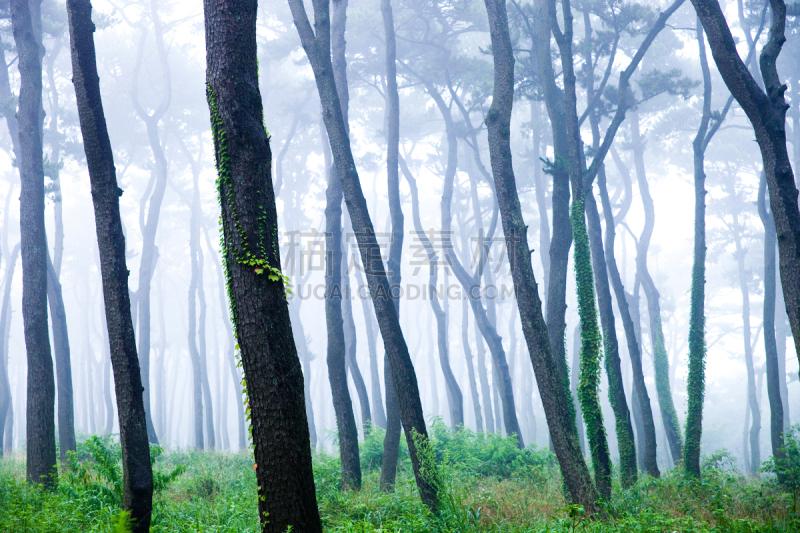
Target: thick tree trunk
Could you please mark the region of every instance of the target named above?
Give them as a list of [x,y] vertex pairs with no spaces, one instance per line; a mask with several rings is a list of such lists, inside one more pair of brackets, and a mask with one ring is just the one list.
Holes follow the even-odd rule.
[[764,273],[763,332],[764,336],[768,400],[770,407],[770,431],[772,455],[776,458],[783,458],[785,454],[784,447],[784,414],[780,386],[781,375],[779,365],[775,323],[776,305],[776,237],[774,223],[766,207],[766,175],[762,172],[758,193],[757,202],[758,211],[764,230]]
[[632,311],[614,255],[615,221],[606,185],[605,173],[598,173],[598,182],[602,206],[605,217],[606,227],[605,257],[623,326],[633,373],[632,397],[634,401],[634,416],[639,409],[639,416],[641,427],[637,424],[637,432],[639,436],[639,450],[644,468],[649,475],[656,478],[660,477],[657,461],[657,445],[655,427],[649,396],[645,384],[637,324],[639,319],[637,299]]
[[663,331],[660,313],[660,295],[651,277],[647,266],[649,246],[655,223],[655,213],[653,201],[649,191],[644,163],[644,141],[640,133],[638,111],[632,110],[630,114],[630,123],[636,174],[645,214],[645,223],[637,245],[637,274],[645,293],[648,308],[651,346],[653,352],[657,394],[663,425],[673,461],[678,464],[682,459],[682,440],[679,423],[672,398],[669,380],[669,363],[663,336]]
[[[0,446],[4,441],[4,432],[9,413],[13,409],[11,388],[8,376],[8,340],[10,336],[10,319],[11,313],[10,300],[11,288],[21,245],[17,244],[11,253],[6,259],[3,293],[0,303]],[[6,452],[10,452],[10,446],[5,446]]]
[[303,375],[293,338],[280,263],[276,208],[271,176],[271,155],[259,90],[256,31],[257,3],[249,0],[204,1],[208,97],[218,176],[218,192],[221,209],[224,263],[235,337],[239,346],[247,387],[258,489],[258,507],[262,532],[283,533],[290,527],[294,530],[314,533],[322,530],[316,502],[308,428],[304,403]]
[[[235,395],[237,399],[236,403],[238,427],[238,450],[244,450],[247,446],[247,440],[244,413],[244,394],[240,375],[237,366],[235,347],[235,342],[230,322],[227,316],[223,319],[225,327],[227,340],[226,355],[231,378],[234,384]],[[220,309],[226,309],[228,304],[225,292],[226,284],[226,279],[219,258],[216,254],[212,253],[211,255],[218,277],[218,296],[220,304]],[[206,245],[209,250],[213,250],[210,237],[207,228],[204,228],[204,234]]]
[[[494,61],[494,95],[487,119],[491,163],[523,331],[529,350],[546,414],[550,434],[559,462],[565,486],[573,503],[582,504],[589,514],[596,510],[597,493],[581,453],[576,431],[574,411],[571,407],[565,360],[558,361],[551,347],[542,313],[542,306],[532,268],[525,224],[523,218],[512,166],[510,143],[510,123],[513,100],[514,58],[510,40],[505,3],[500,0],[485,0],[488,14]],[[551,282],[550,293],[555,289]],[[551,264],[551,272],[556,266]]]
[[129,296],[128,275],[125,254],[126,249],[119,207],[119,198],[122,192],[117,184],[112,151],[102,105],[93,36],[94,26],[91,19],[91,3],[87,0],[68,0],[67,5],[71,46],[73,76],[84,148],[90,175],[100,258],[107,328],[114,374],[118,407],[123,473],[123,508],[130,511],[134,532],[141,533],[149,530],[152,502],[153,483],[144,406],[142,380],[136,349]]
[[27,477],[29,481],[52,487],[57,484],[57,475],[55,433],[55,386],[48,327],[47,304],[47,248],[44,217],[45,205],[42,136],[42,65],[40,53],[41,36],[34,33],[34,26],[41,26],[40,3],[36,0],[15,0],[10,4],[13,34],[18,52],[20,78],[19,108],[18,113],[20,154],[17,160],[21,178],[20,209],[21,254],[23,274],[23,288],[22,305],[25,341],[27,356]]
[[781,277],[787,313],[794,338],[797,356],[800,360],[800,211],[798,207],[798,194],[786,144],[785,117],[789,107],[784,97],[787,86],[782,83],[778,75],[777,60],[785,41],[786,7],[784,0],[769,0],[772,11],[772,22],[767,43],[763,46],[759,61],[765,91],[761,88],[738,53],[736,45],[721,8],[717,0],[691,0],[701,20],[717,67],[727,87],[745,112],[754,129],[755,136],[761,152],[769,192],[770,204],[777,235]]

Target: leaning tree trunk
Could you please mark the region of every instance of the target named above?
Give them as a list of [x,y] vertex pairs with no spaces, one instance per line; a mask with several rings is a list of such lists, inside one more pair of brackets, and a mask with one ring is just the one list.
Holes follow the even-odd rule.
[[18,243],[6,260],[3,294],[0,303],[0,451],[3,448],[5,425],[9,413],[12,408],[12,399],[11,388],[8,376],[8,362],[7,341],[9,337],[10,319],[10,293],[20,247]]
[[654,361],[656,388],[663,425],[673,461],[678,464],[682,459],[682,440],[678,418],[674,406],[669,380],[669,362],[664,342],[659,299],[660,295],[651,277],[647,266],[649,246],[655,223],[655,210],[653,201],[649,191],[644,163],[644,142],[640,133],[638,111],[632,110],[630,123],[633,145],[634,161],[639,188],[645,214],[645,223],[637,245],[637,274],[645,293],[649,316],[650,338]]
[[[608,499],[611,493],[611,462],[599,399],[601,345],[603,339],[598,322],[590,245],[586,222],[586,212],[594,202],[586,200],[587,193],[584,189],[584,169],[585,165],[577,113],[577,91],[572,50],[573,18],[569,0],[562,0],[564,27],[563,35],[556,37],[562,58],[565,98],[569,174],[573,199],[570,212],[574,244],[574,260],[581,334],[580,369],[578,395],[586,427],[595,474],[595,482],[601,497]],[[628,458],[632,449],[620,446],[621,452]],[[553,26],[558,22],[554,9],[550,14]]]
[[345,255],[342,266],[344,271],[342,277],[342,305],[346,352],[346,366],[350,373],[359,401],[362,429],[364,436],[368,435],[372,422],[369,400],[365,382],[357,362],[357,344],[356,329],[351,298],[352,292],[347,271],[347,260]]
[[40,4],[35,0],[15,0],[10,3],[13,34],[18,52],[20,80],[19,108],[18,113],[20,153],[17,162],[20,172],[21,187],[20,198],[20,224],[23,285],[22,307],[27,360],[27,479],[53,488],[57,483],[56,447],[54,419],[55,415],[55,387],[48,326],[47,305],[47,248],[44,217],[45,203],[41,118],[42,105],[42,65],[40,53],[41,40],[34,32],[34,26],[41,17]]
[[[598,182],[600,194],[606,225],[605,256],[611,281],[617,300],[617,306],[621,317],[633,373],[632,397],[634,398],[634,411],[639,408],[642,428],[639,434],[639,447],[643,454],[642,460],[646,472],[651,476],[656,478],[660,477],[657,461],[657,444],[654,420],[649,397],[644,378],[639,339],[628,300],[614,254],[615,226],[615,221],[606,185],[605,173],[598,173]],[[638,320],[638,308],[636,314]]]
[[[494,95],[487,119],[491,163],[500,209],[507,249],[523,330],[529,350],[545,412],[554,449],[558,458],[565,486],[573,502],[582,505],[590,513],[596,510],[597,494],[580,450],[564,367],[560,370],[549,340],[530,258],[531,253],[526,236],[527,230],[523,217],[513,171],[510,143],[510,123],[513,101],[514,59],[509,32],[505,2],[498,0],[485,0],[488,15],[494,60]],[[555,290],[551,283],[549,291]]]
[[91,184],[100,257],[107,328],[116,389],[122,453],[123,479],[123,508],[129,510],[135,533],[143,533],[149,530],[152,505],[153,482],[143,398],[143,390],[130,309],[128,274],[125,255],[126,248],[119,207],[119,198],[122,192],[117,183],[112,150],[103,111],[93,36],[95,27],[91,19],[91,3],[87,0],[67,0],[72,59],[72,70],[82,135]]
[[323,108],[323,116],[337,170],[342,182],[345,199],[359,247],[378,321],[389,361],[412,464],[422,501],[431,509],[438,509],[437,487],[423,474],[417,449],[419,445],[426,448],[429,444],[420,398],[418,384],[405,339],[402,332],[397,311],[383,263],[380,259],[380,250],[368,211],[353,157],[341,105],[332,71],[330,48],[330,33],[328,3],[316,2],[314,6],[316,34],[310,23],[301,0],[289,0],[294,22],[313,70]]
[[758,211],[764,230],[764,274],[763,330],[765,347],[766,371],[768,399],[770,407],[770,426],[771,446],[773,457],[782,459],[785,455],[784,444],[784,416],[780,385],[780,371],[778,361],[775,321],[776,293],[776,266],[775,262],[776,244],[776,238],[774,222],[766,207],[766,180],[763,171],[759,185],[757,203]]
[[796,353],[800,361],[800,210],[798,206],[798,194],[786,144],[785,116],[789,107],[785,99],[786,86],[781,82],[777,67],[777,59],[785,42],[786,6],[784,0],[770,0],[772,11],[772,22],[767,43],[763,46],[759,61],[765,91],[760,87],[739,55],[730,29],[717,0],[691,0],[701,20],[717,67],[726,85],[751,122],[762,157],[769,193],[770,204],[777,235],[781,277],[787,314],[795,341]]
[[271,175],[271,154],[259,89],[256,30],[257,2],[245,0],[209,0],[204,3],[207,73],[207,92],[216,160],[223,241],[223,255],[234,333],[239,346],[245,376],[250,413],[258,493],[258,508],[262,531],[276,533],[290,529],[306,532],[322,532],[316,501],[308,428],[304,403],[303,375],[293,338],[280,261],[277,227],[277,213]]

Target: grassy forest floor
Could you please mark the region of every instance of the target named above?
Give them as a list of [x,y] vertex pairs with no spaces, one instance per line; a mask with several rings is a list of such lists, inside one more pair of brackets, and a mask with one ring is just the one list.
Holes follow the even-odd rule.
[[[722,532],[800,532],[800,514],[797,497],[783,491],[773,476],[745,477],[736,470],[730,456],[724,451],[705,458],[702,482],[689,481],[678,470],[665,473],[659,481],[646,477],[627,491],[616,486],[603,519],[587,521],[564,501],[557,464],[549,451],[532,448],[517,450],[513,440],[465,431],[454,433],[438,423],[431,430],[444,486],[441,516],[431,516],[418,498],[406,451],[402,458],[396,489],[391,495],[378,490],[383,433],[377,428],[361,446],[364,480],[361,492],[341,493],[338,457],[322,453],[314,456],[314,469],[318,503],[326,532],[564,532],[679,533]],[[8,457],[0,461],[0,531],[17,533],[72,532],[125,532],[120,513],[121,479],[118,460],[120,448],[110,439],[92,438],[80,444],[78,453],[65,465],[60,465],[59,489],[48,493],[26,484],[23,456]],[[155,492],[152,528],[154,532],[258,532],[253,462],[249,454],[155,450]]]

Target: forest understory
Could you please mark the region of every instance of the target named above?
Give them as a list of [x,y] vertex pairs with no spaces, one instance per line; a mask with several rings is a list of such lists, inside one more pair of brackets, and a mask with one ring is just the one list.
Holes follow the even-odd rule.
[[[687,478],[681,469],[666,471],[659,480],[643,475],[635,486],[622,490],[616,476],[611,501],[604,502],[601,516],[588,521],[580,506],[566,504],[555,455],[531,445],[520,451],[515,439],[463,430],[457,433],[436,421],[431,430],[442,507],[436,517],[420,502],[406,447],[402,445],[395,491],[381,491],[379,483],[384,431],[374,427],[361,448],[362,484],[361,491],[342,491],[339,454],[315,453],[313,461],[317,500],[325,532],[569,532],[692,533],[715,532],[748,533],[800,531],[797,464],[793,473],[795,486],[778,483],[775,476],[766,472],[756,477],[741,474],[732,455],[723,449],[702,459],[703,481]],[[24,454],[16,453],[0,461],[0,531],[31,533],[75,531],[121,533],[129,531],[121,505],[122,492],[119,445],[110,437],[91,437],[78,445],[78,451],[61,468],[59,488],[45,492],[25,482]],[[153,447],[155,492],[151,528],[153,532],[255,532],[259,530],[252,456],[247,453],[169,450]],[[796,438],[788,442],[796,463],[800,440]]]

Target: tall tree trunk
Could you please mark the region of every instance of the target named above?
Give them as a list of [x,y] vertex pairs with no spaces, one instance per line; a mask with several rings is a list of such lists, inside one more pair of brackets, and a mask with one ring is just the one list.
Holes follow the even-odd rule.
[[314,2],[316,34],[309,21],[301,0],[289,0],[292,15],[304,49],[312,66],[323,107],[323,115],[337,171],[342,181],[344,195],[357,239],[371,294],[390,366],[412,464],[422,501],[431,509],[438,508],[437,488],[423,475],[417,450],[418,445],[427,446],[428,440],[416,376],[401,328],[398,315],[384,266],[379,256],[380,251],[360,183],[350,145],[341,104],[337,93],[330,60],[330,34],[328,5],[323,2]]
[[143,533],[149,530],[152,502],[153,483],[144,406],[142,380],[136,349],[129,296],[128,273],[125,256],[126,249],[119,207],[119,198],[122,192],[117,183],[112,151],[102,105],[93,36],[95,26],[91,19],[91,3],[87,0],[67,0],[73,76],[83,142],[92,189],[105,307],[118,406],[123,473],[123,508],[130,511],[135,533]]
[[[738,278],[742,300],[743,344],[747,377],[747,397],[752,420],[749,432],[750,468],[749,473],[755,474],[760,466],[760,451],[759,438],[761,423],[761,419],[756,390],[756,373],[753,358],[753,353],[751,339],[750,316],[750,303],[748,279],[745,263],[746,250],[741,241],[742,228],[739,222],[739,215],[736,211],[732,216],[731,230],[735,248],[734,254],[737,263]],[[735,186],[732,181],[728,185],[728,191],[731,198],[736,195]]]
[[689,338],[689,366],[687,382],[688,403],[684,455],[684,469],[691,476],[700,478],[700,458],[703,408],[705,389],[705,359],[706,355],[704,298],[705,294],[705,273],[706,247],[705,224],[705,184],[704,157],[707,144],[706,138],[711,117],[711,104],[712,90],[710,72],[706,57],[706,47],[701,23],[698,17],[696,25],[696,30],[704,88],[701,121],[693,143],[694,182],[695,196],[694,244],[691,291]]
[[637,245],[637,275],[644,290],[648,308],[651,346],[653,352],[656,387],[662,421],[673,461],[678,464],[682,459],[682,440],[679,423],[672,398],[669,380],[669,362],[664,341],[660,307],[660,295],[649,273],[647,262],[650,241],[655,223],[655,211],[647,180],[644,162],[644,141],[640,133],[638,111],[634,109],[630,114],[630,125],[636,174],[645,214],[645,223]]
[[[498,0],[485,0],[488,15],[494,60],[494,96],[486,120],[489,136],[490,156],[508,254],[522,325],[544,406],[551,438],[556,452],[566,488],[573,503],[582,504],[589,514],[595,511],[597,495],[581,453],[576,431],[574,411],[571,407],[565,361],[558,361],[551,347],[530,259],[531,252],[526,238],[527,230],[523,218],[513,171],[510,144],[510,123],[513,100],[514,58],[510,39],[505,2]],[[555,287],[550,283],[551,294]]]
[[[190,238],[190,258],[191,268],[190,281],[188,289],[188,313],[187,344],[192,367],[192,395],[193,417],[192,428],[194,435],[194,447],[199,450],[206,449],[203,428],[204,415],[203,410],[203,377],[200,354],[197,343],[197,309],[198,269],[198,242],[197,238]],[[199,201],[199,191],[196,180],[195,185],[190,220],[191,236],[197,235],[199,228],[199,213],[195,208],[195,203]]]
[[618,309],[621,316],[633,372],[632,397],[634,401],[634,415],[639,409],[642,428],[636,427],[639,438],[639,449],[646,472],[651,476],[656,478],[660,477],[657,461],[657,445],[655,427],[649,396],[645,385],[639,338],[636,325],[639,319],[638,297],[632,311],[614,255],[615,221],[607,189],[605,172],[598,174],[598,184],[605,217],[606,227],[605,258],[616,297]]
[[770,431],[772,455],[776,458],[783,458],[785,454],[784,447],[784,421],[783,402],[781,396],[781,375],[779,365],[775,323],[776,307],[776,237],[774,223],[766,206],[766,177],[762,171],[758,192],[757,203],[758,211],[764,230],[764,274],[763,331],[764,337],[768,399],[770,407]]
[[27,410],[27,479],[33,483],[42,483],[53,488],[57,483],[56,446],[54,418],[55,414],[55,386],[48,328],[47,305],[47,247],[44,216],[45,203],[42,136],[42,62],[40,53],[41,37],[33,28],[41,26],[40,3],[36,0],[15,0],[10,4],[13,34],[18,52],[20,78],[19,108],[18,113],[20,154],[17,160],[21,178],[20,211],[21,252],[23,275],[22,307],[28,371]]
[[761,88],[738,53],[736,45],[721,8],[717,0],[691,0],[701,20],[717,67],[727,87],[745,112],[753,128],[762,157],[769,192],[770,204],[776,230],[780,264],[780,272],[787,313],[794,338],[797,356],[800,361],[800,252],[800,211],[797,200],[798,194],[786,144],[785,116],[789,107],[785,99],[786,86],[781,82],[777,68],[777,59],[785,42],[786,6],[784,0],[769,0],[772,11],[772,21],[768,40],[762,49],[759,62],[764,89]]
[[239,346],[247,386],[258,489],[258,508],[262,531],[276,533],[290,529],[306,532],[321,532],[312,468],[310,442],[304,402],[303,375],[293,338],[280,261],[277,227],[277,213],[271,175],[271,155],[259,90],[256,31],[257,2],[244,0],[204,1],[208,97],[218,176],[218,192],[221,209],[224,261],[234,333]]
[[[569,0],[562,0],[564,27],[563,36],[556,32],[557,19],[555,9],[550,12],[553,29],[562,59],[565,98],[568,157],[568,164],[572,194],[570,213],[574,245],[574,260],[581,334],[580,369],[578,395],[586,427],[595,475],[595,482],[601,497],[608,499],[611,493],[611,462],[599,399],[601,345],[603,340],[597,318],[592,260],[586,222],[586,211],[596,214],[591,209],[594,200],[587,201],[588,192],[584,190],[584,172],[585,162],[577,112],[577,90],[572,49],[573,19]],[[621,452],[629,456],[632,449],[624,450],[621,445]]]
[[[10,382],[8,378],[8,340],[10,336],[10,318],[11,314],[10,301],[10,294],[17,261],[21,245],[17,244],[6,260],[2,301],[0,301],[0,446],[4,441],[4,432],[9,413],[13,408]],[[5,446],[6,452],[10,452],[10,446]]]
[[[398,161],[399,157],[399,94],[397,86],[396,42],[393,13],[390,0],[381,0],[381,11],[384,27],[385,44],[386,80],[387,172],[388,195],[390,215],[392,223],[392,238],[389,251],[388,273],[390,285],[399,285],[401,280],[401,262],[404,234],[403,230],[404,222],[399,191]],[[400,415],[391,372],[387,371],[389,367],[385,365],[387,432],[385,436],[381,481],[381,486],[387,489],[393,486],[399,448]],[[399,299],[394,299],[395,310],[399,317]],[[387,477],[384,481],[384,471]]]
[[[237,409],[238,431],[238,450],[244,450],[247,446],[247,440],[244,415],[244,394],[240,375],[237,366],[235,347],[235,342],[230,321],[226,316],[223,320],[227,336],[227,346],[226,348],[228,365],[235,392]],[[225,293],[226,283],[226,279],[219,258],[216,253],[210,253],[218,276],[218,295],[221,309],[227,309],[227,301]],[[207,228],[203,228],[206,245],[208,250],[213,250],[210,237]]]
[[[151,443],[158,444],[158,439],[152,423],[150,395],[151,304],[151,286],[156,264],[158,260],[158,249],[155,243],[161,208],[167,183],[167,160],[159,135],[159,124],[171,104],[171,75],[162,27],[158,13],[158,0],[151,0],[149,17],[153,21],[155,42],[159,60],[164,91],[159,105],[152,113],[148,113],[140,104],[138,96],[140,67],[144,62],[144,49],[147,30],[143,25],[139,27],[142,33],[132,87],[131,98],[137,115],[145,124],[149,143],[155,161],[155,182],[149,199],[143,198],[140,204],[140,223],[143,240],[137,292],[138,350],[141,366],[148,436]],[[144,212],[145,204],[148,204],[146,218]]]
[[372,421],[369,399],[365,383],[357,362],[357,345],[356,328],[351,297],[353,293],[349,281],[349,275],[347,271],[347,261],[346,254],[343,254],[343,262],[342,266],[344,270],[342,277],[342,305],[346,352],[346,362],[358,396],[361,415],[361,420],[364,436],[368,435]]

